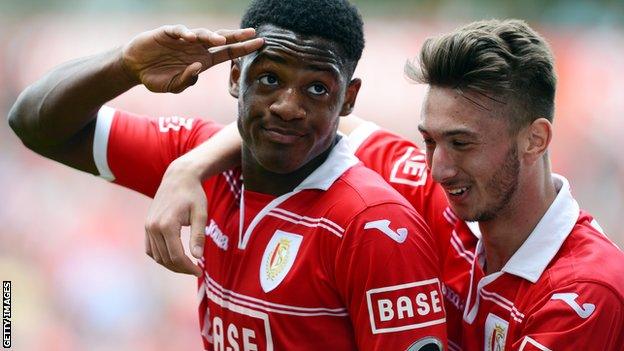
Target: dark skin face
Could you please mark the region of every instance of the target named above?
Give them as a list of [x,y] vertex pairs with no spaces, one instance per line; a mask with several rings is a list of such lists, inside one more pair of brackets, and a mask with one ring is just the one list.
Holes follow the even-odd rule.
[[350,75],[338,45],[326,39],[302,35],[271,25],[262,25],[256,34],[265,39],[265,46],[257,52],[241,59],[232,66],[230,82],[230,93],[238,99],[238,128],[243,140],[243,170],[246,189],[277,195],[290,191],[323,162],[337,139],[336,133],[339,117],[351,113],[361,83],[358,79],[350,80]]

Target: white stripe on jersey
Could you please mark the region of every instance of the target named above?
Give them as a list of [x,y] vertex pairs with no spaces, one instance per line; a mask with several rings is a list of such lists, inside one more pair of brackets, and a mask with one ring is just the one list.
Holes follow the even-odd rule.
[[300,224],[309,227],[319,227],[323,228],[327,230],[333,234],[341,238],[345,230],[332,221],[322,217],[320,218],[313,218],[299,215],[295,213],[279,208],[274,208],[266,215],[272,216],[296,224]]
[[347,308],[333,308],[317,307],[313,308],[280,304],[274,303],[237,293],[233,291],[224,288],[220,285],[205,272],[205,279],[207,289],[214,294],[225,301],[229,301],[234,303],[265,312],[270,312],[308,317],[324,315],[340,317],[348,316]]
[[513,303],[507,299],[496,293],[488,291],[482,288],[480,291],[480,294],[483,299],[491,301],[510,312],[511,317],[518,322],[521,323],[524,317],[524,314],[517,310]]
[[459,255],[468,261],[468,263],[472,264],[474,260],[474,253],[464,248],[463,243],[462,243],[455,230],[453,230],[450,241],[452,245],[455,249]]
[[116,110],[108,106],[102,106],[97,114],[95,132],[93,142],[93,158],[100,177],[101,177],[109,181],[114,181],[115,177],[109,167],[107,155],[108,142],[113,119]]

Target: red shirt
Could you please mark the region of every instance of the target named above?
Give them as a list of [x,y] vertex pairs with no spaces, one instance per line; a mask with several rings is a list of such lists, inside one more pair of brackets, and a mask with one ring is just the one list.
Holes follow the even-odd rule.
[[[439,186],[433,182],[423,166],[417,164],[422,154],[415,145],[396,135],[382,130],[370,123],[357,129],[350,135],[357,155],[364,164],[376,171],[423,213],[432,228],[446,228],[438,213],[457,224],[451,235],[443,270],[443,287],[447,317],[449,350],[624,350],[624,254],[603,233],[596,221],[588,214],[579,210],[579,206],[571,196],[568,183],[564,178],[554,175],[559,191],[556,199],[533,232],[500,272],[483,276],[483,250],[477,223],[466,223],[457,219],[451,211],[444,209],[447,201]],[[434,231],[434,236],[443,240],[447,234]],[[397,184],[399,170],[407,168],[413,172],[403,172]],[[414,162],[408,163],[410,156]]]
[[454,214],[449,207],[443,190],[438,184],[434,182],[426,165],[425,153],[415,144],[397,135],[382,129],[372,122],[366,122],[350,133],[349,140],[353,152],[367,167],[377,172],[395,189],[408,200],[421,215],[433,233],[436,239],[436,245],[442,258],[446,256],[449,241],[455,222]]
[[[206,349],[223,350],[394,350],[418,349],[426,341],[446,344],[445,315],[439,281],[439,259],[427,226],[409,204],[375,173],[361,165],[349,150],[345,139],[335,146],[325,162],[291,192],[274,198],[244,191],[240,171],[232,169],[204,182],[208,203],[208,220],[204,258],[199,262],[205,273],[199,280],[199,310],[201,331]],[[209,137],[221,127],[201,120],[178,119],[160,120],[139,117],[104,107],[100,112],[94,145],[94,153],[100,173],[117,183],[153,196],[168,164]]]

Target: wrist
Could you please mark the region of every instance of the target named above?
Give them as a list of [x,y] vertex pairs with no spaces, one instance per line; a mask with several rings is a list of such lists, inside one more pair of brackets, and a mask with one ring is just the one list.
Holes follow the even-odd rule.
[[196,160],[196,158],[192,157],[187,154],[180,157],[172,162],[168,168],[167,171],[168,174],[173,174],[184,177],[189,177],[198,181],[202,181],[207,178],[208,170],[208,166],[203,162]]
[[116,76],[121,78],[124,83],[129,85],[132,87],[140,84],[141,82],[139,77],[128,65],[125,59],[125,47],[115,49],[115,57],[113,67]]

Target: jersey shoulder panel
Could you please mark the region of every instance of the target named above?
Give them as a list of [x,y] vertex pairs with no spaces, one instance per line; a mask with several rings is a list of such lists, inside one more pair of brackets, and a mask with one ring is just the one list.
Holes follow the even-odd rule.
[[[165,171],[171,162],[209,138],[222,127],[216,123],[196,118],[168,117],[160,117],[156,118],[115,110],[112,119],[101,128],[110,128],[106,133],[98,133],[107,137],[94,145],[94,159],[102,165],[107,165],[110,173],[105,176],[115,183],[142,193],[150,197],[154,195]],[[96,160],[102,156],[105,160]]]
[[576,282],[591,282],[608,287],[621,297],[624,297],[624,254],[604,233],[593,217],[582,210],[579,218],[557,254],[546,269],[544,279],[548,286],[543,288],[555,288]]

